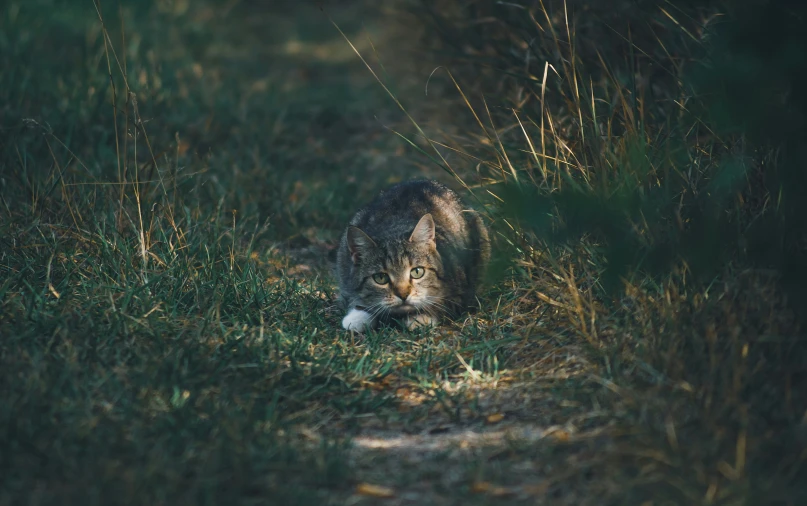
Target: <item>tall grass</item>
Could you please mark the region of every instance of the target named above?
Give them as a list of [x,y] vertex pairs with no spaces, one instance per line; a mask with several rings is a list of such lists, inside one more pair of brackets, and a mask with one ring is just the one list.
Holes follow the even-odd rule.
[[[432,134],[432,142],[465,160],[454,169],[491,195],[489,209],[497,219],[500,243],[514,246],[517,271],[532,282],[539,299],[566,310],[582,341],[589,344],[615,394],[619,424],[627,435],[609,457],[619,461],[611,469],[615,497],[688,503],[755,504],[771,501],[796,501],[805,498],[803,442],[795,443],[807,405],[803,394],[805,340],[796,319],[804,289],[799,261],[804,230],[795,210],[771,208],[784,178],[805,189],[779,152],[800,129],[799,123],[768,110],[765,117],[789,120],[769,126],[783,136],[759,135],[762,115],[745,110],[742,102],[755,102],[752,111],[775,98],[767,94],[754,99],[746,85],[762,76],[743,74],[746,62],[762,65],[761,56],[772,51],[748,49],[749,45],[770,43],[763,34],[776,32],[773,19],[797,15],[778,5],[756,25],[753,15],[767,8],[759,4],[736,9],[717,3],[693,5],[671,2],[648,2],[630,9],[585,2],[535,2],[408,2],[408,13],[433,24],[422,36],[436,63],[451,69],[446,82],[456,86],[453,111],[469,125]],[[773,47],[796,49],[800,35],[793,26],[786,36],[774,37]],[[788,76],[802,59],[782,56],[780,69]],[[726,117],[740,118],[748,128],[727,128]],[[733,84],[749,92],[741,98],[732,89]],[[754,41],[738,42],[751,32]],[[782,458],[771,468],[773,453]]]

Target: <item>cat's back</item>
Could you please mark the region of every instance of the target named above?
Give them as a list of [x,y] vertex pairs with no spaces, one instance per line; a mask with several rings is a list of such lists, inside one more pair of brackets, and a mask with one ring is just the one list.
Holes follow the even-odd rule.
[[357,226],[373,237],[386,237],[404,234],[411,231],[423,215],[431,213],[436,225],[448,233],[462,233],[465,222],[462,212],[467,211],[456,193],[444,184],[429,180],[416,180],[396,184],[381,192],[375,199],[356,214],[349,225]]

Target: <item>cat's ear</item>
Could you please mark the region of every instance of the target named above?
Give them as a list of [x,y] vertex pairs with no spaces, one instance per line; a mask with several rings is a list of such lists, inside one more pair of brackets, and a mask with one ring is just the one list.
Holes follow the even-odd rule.
[[352,260],[354,264],[358,263],[360,260],[367,252],[376,247],[375,242],[365,233],[360,228],[353,226],[349,226],[347,233],[347,241]]
[[435,238],[435,225],[431,214],[425,214],[419,221],[412,233],[409,239],[410,242],[419,243],[429,243],[434,244]]

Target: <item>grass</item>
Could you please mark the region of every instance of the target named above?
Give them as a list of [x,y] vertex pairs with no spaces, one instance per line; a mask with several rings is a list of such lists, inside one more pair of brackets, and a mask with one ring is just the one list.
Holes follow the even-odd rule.
[[[433,117],[432,123],[411,124],[319,8],[291,2],[264,7],[252,2],[69,2],[38,0],[5,3],[0,20],[0,167],[0,504],[173,504],[178,503],[389,504],[696,504],[798,504],[804,499],[803,344],[799,323],[773,276],[732,265],[709,285],[694,283],[685,267],[664,278],[632,273],[619,296],[603,290],[607,236],[585,235],[580,242],[547,244],[533,210],[494,204],[514,176],[536,197],[563,193],[565,166],[581,181],[634,156],[658,157],[658,171],[677,169],[681,158],[707,176],[720,159],[692,136],[664,144],[665,107],[643,116],[649,135],[636,135],[637,107],[625,92],[618,79],[586,88],[582,69],[555,69],[575,79],[548,80],[553,99],[511,107],[519,82],[506,80],[493,98],[465,85],[468,70],[458,64],[455,74],[466,103],[450,79],[432,78],[427,100],[396,37],[402,19],[358,3],[326,6],[328,13],[384,83],[400,84],[394,92],[413,117]],[[386,327],[361,339],[341,330],[328,258],[355,207],[389,182],[417,176],[439,177],[461,190],[463,185],[412,147],[446,163],[480,199],[492,220],[503,268],[484,291],[481,313],[435,330],[408,333]],[[590,93],[607,106],[612,143],[594,143],[570,118],[592,125],[599,115],[581,106]],[[639,162],[600,180],[608,190],[646,188]],[[500,86],[502,68],[476,73],[479,88]],[[506,67],[496,47],[474,49]],[[553,133],[539,141],[540,124]],[[402,26],[410,35],[423,23]]]

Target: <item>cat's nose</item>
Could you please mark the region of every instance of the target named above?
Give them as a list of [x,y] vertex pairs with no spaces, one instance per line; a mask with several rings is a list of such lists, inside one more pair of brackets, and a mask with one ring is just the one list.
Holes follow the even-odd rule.
[[397,286],[395,290],[397,295],[400,297],[402,301],[406,302],[407,299],[411,292],[411,287],[409,286]]

